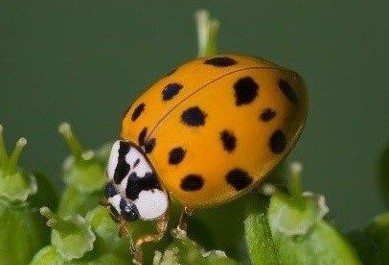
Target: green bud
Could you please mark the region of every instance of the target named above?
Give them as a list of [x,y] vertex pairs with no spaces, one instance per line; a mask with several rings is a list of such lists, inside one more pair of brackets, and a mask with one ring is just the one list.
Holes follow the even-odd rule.
[[328,210],[324,202],[324,197],[302,192],[301,179],[302,166],[298,163],[293,163],[290,168],[291,174],[290,191],[290,195],[276,192],[271,198],[268,214],[268,219],[273,238],[274,245],[278,251],[278,257],[281,264],[331,264],[335,265],[339,264],[361,264],[355,254],[352,248],[338,232],[324,221],[322,218]]
[[174,265],[185,264],[189,265],[206,264],[211,265],[215,264],[220,265],[227,265],[239,264],[239,263],[227,257],[223,251],[218,250],[214,250],[206,252],[195,242],[191,240],[187,237],[185,232],[179,229],[175,229],[173,232],[174,240],[164,252],[163,254],[160,252],[156,252],[153,261],[153,265]]
[[63,219],[53,213],[46,207],[41,207],[41,213],[49,219],[47,224],[53,228],[52,237],[52,245],[45,247],[38,252],[33,259],[30,265],[47,265],[52,264],[75,265],[105,265],[112,264],[125,265],[130,264],[131,259],[128,240],[119,237],[119,230],[117,225],[110,216],[106,208],[100,206],[88,212],[86,219],[84,219],[79,216],[76,217]]
[[28,173],[18,166],[20,155],[27,142],[25,138],[21,138],[16,144],[15,150],[9,154],[5,146],[3,135],[3,128],[0,124],[0,264],[27,264],[37,250],[48,242],[49,238],[49,231],[45,228],[44,223],[36,208],[34,208],[30,198],[37,192],[37,186],[35,177]]
[[99,206],[87,213],[86,220],[91,226],[92,230],[96,235],[97,238],[94,250],[100,253],[108,253],[113,252],[122,257],[128,260],[131,260],[130,253],[130,241],[123,237],[119,237],[119,229],[118,224],[113,221],[111,217],[107,208]]
[[64,180],[67,185],[63,193],[60,203],[59,210],[59,214],[63,216],[70,216],[76,214],[84,215],[91,209],[95,208],[99,203],[103,197],[103,191],[106,181],[105,170],[107,158],[107,147],[105,146],[96,152],[91,150],[85,150],[82,146],[79,141],[73,133],[69,124],[67,123],[62,123],[59,127],[59,131],[63,136],[68,146],[71,151],[71,155],[65,160],[63,168],[64,174]]
[[96,159],[94,150],[85,150],[71,130],[71,126],[67,123],[62,123],[58,129],[63,136],[67,144],[71,151],[71,156],[66,159],[64,165],[64,181],[69,185],[74,186],[82,192],[87,193],[93,192],[102,189],[104,186],[106,181],[105,176],[105,165]]
[[6,148],[3,136],[3,127],[4,126],[0,125],[0,196],[10,201],[18,201],[22,202],[26,201],[29,196],[37,192],[37,186],[35,177],[31,174],[27,173],[18,166],[19,159],[22,152],[28,141],[24,138],[20,138],[17,142],[13,151],[10,155]]
[[46,207],[42,207],[40,210],[41,214],[47,218],[48,220],[46,224],[53,229],[51,239],[52,244],[57,250],[61,254],[62,258],[69,261],[75,259],[82,258],[85,254],[93,249],[93,244],[97,238],[92,231],[90,226],[85,220],[85,219],[78,215],[71,218],[64,219],[50,211],[50,209]]

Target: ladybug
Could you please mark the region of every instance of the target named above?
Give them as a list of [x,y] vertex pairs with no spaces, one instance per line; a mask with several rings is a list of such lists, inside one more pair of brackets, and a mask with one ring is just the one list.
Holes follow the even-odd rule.
[[125,221],[158,219],[157,227],[158,233],[139,238],[135,247],[138,252],[142,243],[159,240],[165,233],[170,196],[174,198],[185,208],[187,213],[200,208],[212,206],[234,200],[258,186],[295,145],[305,123],[308,105],[306,88],[301,77],[295,72],[268,61],[245,55],[228,54],[214,57],[198,58],[181,65],[159,80],[142,94],[127,110],[122,120],[121,139],[114,143],[109,160],[107,169],[109,181],[107,187],[108,203],[114,218]]

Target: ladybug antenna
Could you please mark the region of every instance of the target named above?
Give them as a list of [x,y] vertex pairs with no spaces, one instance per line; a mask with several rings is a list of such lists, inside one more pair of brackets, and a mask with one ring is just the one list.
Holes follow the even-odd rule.
[[198,57],[202,57],[209,56],[217,54],[217,38],[218,30],[220,26],[220,22],[216,19],[211,19],[209,11],[205,10],[199,10],[195,12],[195,20],[197,29],[198,51]]

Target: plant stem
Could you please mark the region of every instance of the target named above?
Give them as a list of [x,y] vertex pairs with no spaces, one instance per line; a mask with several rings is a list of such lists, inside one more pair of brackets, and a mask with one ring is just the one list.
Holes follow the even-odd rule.
[[44,206],[40,208],[40,212],[42,216],[46,217],[48,219],[47,224],[48,226],[57,231],[61,234],[64,235],[68,235],[73,232],[76,231],[77,227],[71,222],[64,220],[51,211],[49,208]]
[[218,31],[220,24],[218,20],[210,18],[210,13],[206,10],[200,10],[195,13],[195,20],[197,29],[198,43],[198,57],[202,57],[209,56],[217,54],[217,39]]
[[11,175],[17,171],[18,163],[21,154],[23,150],[27,143],[27,140],[24,138],[20,138],[17,142],[15,146],[15,148],[10,157],[7,165],[6,168],[7,173]]
[[82,157],[83,152],[83,148],[82,146],[73,133],[71,127],[69,123],[61,123],[58,128],[59,134],[60,132],[63,136],[66,142],[72,153],[76,159],[76,160],[80,160]]
[[290,168],[290,181],[289,188],[292,196],[299,202],[302,197],[303,190],[302,186],[301,177],[301,173],[303,168],[301,163],[297,162],[293,162],[295,163],[291,163]]

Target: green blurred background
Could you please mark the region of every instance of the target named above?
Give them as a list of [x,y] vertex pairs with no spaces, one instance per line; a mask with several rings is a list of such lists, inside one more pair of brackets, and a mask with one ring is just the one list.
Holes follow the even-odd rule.
[[305,78],[310,93],[310,112],[308,122],[300,143],[290,158],[302,161],[305,166],[304,181],[306,189],[325,194],[335,223],[344,228],[363,224],[386,207],[380,197],[377,179],[378,159],[389,139],[389,96],[387,68],[389,40],[388,5],[383,1],[155,1],[114,1],[92,0],[84,1],[68,0],[64,1],[42,0],[28,1],[0,0],[0,121],[6,128],[7,141],[10,145],[16,137],[25,136],[29,139],[28,152],[23,156],[26,168],[43,170],[59,184],[59,168],[67,151],[56,130],[59,122],[68,121],[85,144],[92,148],[116,137],[122,112],[140,91],[176,65],[197,55],[193,12],[200,8],[210,9],[212,15],[222,21],[218,45],[222,51],[244,52],[272,60],[296,70]]

